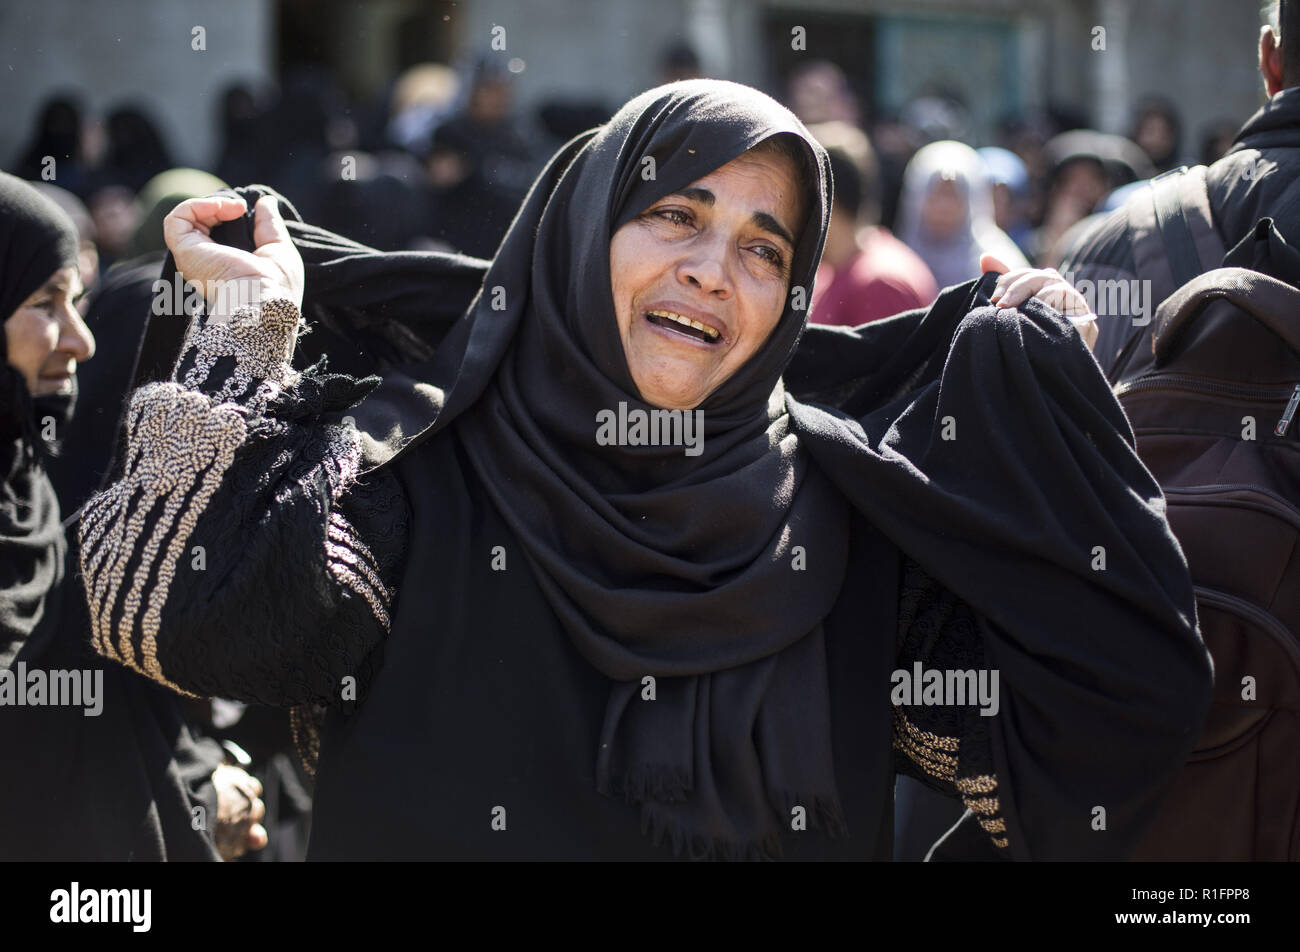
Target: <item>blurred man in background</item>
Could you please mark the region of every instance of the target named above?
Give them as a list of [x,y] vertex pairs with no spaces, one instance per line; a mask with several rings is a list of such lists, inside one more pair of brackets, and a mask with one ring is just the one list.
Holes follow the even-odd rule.
[[830,156],[834,188],[832,215],[814,290],[810,320],[821,324],[857,325],[919,307],[928,306],[938,292],[933,276],[920,257],[879,224],[879,181],[874,153],[864,132],[844,122],[826,122],[809,127]]

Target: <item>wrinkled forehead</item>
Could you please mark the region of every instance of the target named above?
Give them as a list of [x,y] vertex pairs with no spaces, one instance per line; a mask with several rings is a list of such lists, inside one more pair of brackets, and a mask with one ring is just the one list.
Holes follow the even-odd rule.
[[819,258],[829,217],[830,173],[825,152],[792,112],[763,93],[738,84],[721,81],[695,80],[671,84],[649,91],[629,102],[590,141],[576,194],[590,196],[594,203],[604,193],[605,243],[619,229],[657,201],[703,179],[765,141],[781,135],[801,159],[796,174],[802,228],[796,236],[791,278],[794,284],[804,284]]
[[791,152],[801,156],[800,168],[796,168],[796,185],[808,193],[799,197],[804,208],[813,209],[825,203],[828,181],[823,151],[790,110],[755,89],[722,81],[697,80],[671,84],[641,95],[621,109],[601,133],[608,141],[599,145],[617,153],[617,185],[609,209],[613,231],[659,199],[698,181],[775,136],[784,135],[792,144]]

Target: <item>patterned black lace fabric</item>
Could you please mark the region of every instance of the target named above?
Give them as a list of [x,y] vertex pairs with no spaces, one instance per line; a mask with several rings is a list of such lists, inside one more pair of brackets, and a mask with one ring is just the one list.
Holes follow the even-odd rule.
[[171,381],[142,387],[133,394],[128,413],[128,449],[122,479],[89,501],[81,524],[82,562],[95,650],[181,693],[292,708],[291,720],[300,753],[312,769],[319,718],[330,707],[349,711],[362,701],[381,662],[393,601],[393,588],[404,558],[409,511],[397,481],[387,470],[358,480],[359,442],[345,412],[379,381],[327,373],[324,359],[301,373],[292,370],[284,355],[291,350],[299,314],[290,302],[272,302],[223,324],[196,317]]
[[[1000,814],[989,724],[997,715],[985,716],[969,696],[966,703],[925,704],[913,695],[913,703],[893,705],[893,738],[896,770],[945,795],[960,798],[1000,854],[1009,846],[1005,821]],[[911,674],[917,661],[925,671],[978,673],[987,670],[978,620],[968,605],[944,588],[919,565],[904,555],[898,618],[898,669]]]

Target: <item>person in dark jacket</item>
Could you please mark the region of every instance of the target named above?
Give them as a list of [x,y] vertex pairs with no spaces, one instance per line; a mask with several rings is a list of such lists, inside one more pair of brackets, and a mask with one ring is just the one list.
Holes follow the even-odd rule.
[[[1292,243],[1300,242],[1300,88],[1300,0],[1282,0],[1280,7],[1280,34],[1273,24],[1262,28],[1259,46],[1259,67],[1269,100],[1239,129],[1230,152],[1207,169],[1206,182],[1212,223],[1226,250],[1237,246],[1264,216],[1272,217],[1280,233]],[[1140,273],[1134,258],[1132,229],[1127,209],[1121,207],[1081,228],[1059,269],[1073,283],[1110,281],[1153,282],[1154,274]],[[1142,288],[1154,288],[1154,283],[1135,283],[1138,293],[1116,298],[1120,307],[1097,307],[1100,334],[1095,354],[1104,371],[1111,375],[1119,355],[1134,334],[1146,337],[1156,324],[1150,319],[1161,300],[1146,300],[1150,295]],[[1132,346],[1147,347],[1142,339]]]
[[[302,222],[280,197],[257,188],[183,203],[168,219],[168,245],[187,280],[216,281],[210,314],[196,316],[182,340],[172,319],[150,323],[113,483],[89,502],[80,525],[85,586],[99,652],[173,690],[289,707],[318,773],[309,858],[890,858],[893,776],[901,769],[963,803],[986,858],[1120,858],[1133,848],[1202,722],[1212,680],[1185,566],[1121,413],[1077,328],[1060,313],[1079,297],[1046,272],[992,273],[947,290],[932,307],[851,329],[806,327],[808,295],[829,222],[829,159],[791,112],[752,88],[704,79],[651,89],[561,149],[538,179],[491,263],[442,254],[378,253]],[[346,330],[378,375],[359,379],[293,363],[303,312]],[[969,675],[969,694],[934,686],[937,671]]]

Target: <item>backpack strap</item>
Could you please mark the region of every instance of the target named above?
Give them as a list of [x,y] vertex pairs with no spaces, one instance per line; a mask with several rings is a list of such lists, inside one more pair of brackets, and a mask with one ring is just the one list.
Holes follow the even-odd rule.
[[[1171,285],[1161,298],[1167,297],[1173,290],[1197,276],[1220,266],[1226,249],[1214,226],[1207,187],[1205,166],[1190,168],[1184,166],[1154,177],[1150,188],[1136,197],[1130,212],[1130,221],[1141,227],[1143,233],[1135,237],[1134,248],[1135,258],[1141,255],[1151,262],[1157,255],[1167,262],[1163,272],[1171,278]],[[1141,212],[1141,221],[1134,221],[1132,211]],[[1142,262],[1138,261],[1138,274],[1145,273]]]
[[[1156,306],[1181,286],[1201,274],[1219,267],[1227,250],[1214,227],[1206,183],[1206,166],[1190,168],[1184,166],[1154,177],[1149,188],[1141,189],[1128,201],[1127,207],[1136,275],[1149,282],[1150,302]],[[1113,380],[1124,379],[1126,367],[1135,359],[1141,341],[1149,339],[1149,327],[1139,325],[1134,327],[1116,359],[1111,375]],[[1144,353],[1135,366],[1145,366],[1150,357]]]
[[1175,284],[1181,286],[1203,272],[1189,215],[1182,203],[1184,190],[1182,186],[1190,178],[1187,170],[1183,169],[1183,175],[1171,177],[1167,188],[1162,181],[1152,185],[1151,194],[1155,220],[1166,254]]

